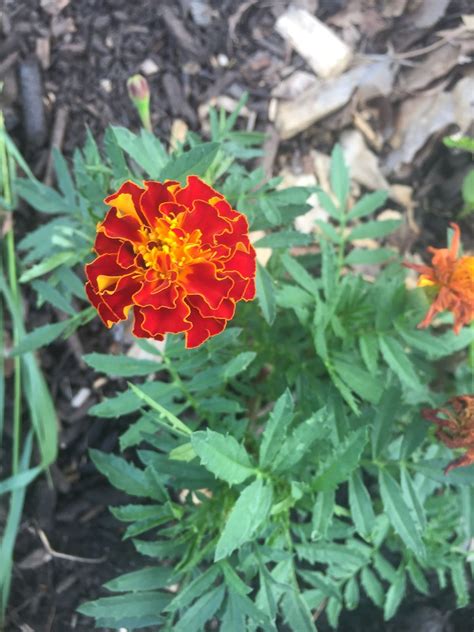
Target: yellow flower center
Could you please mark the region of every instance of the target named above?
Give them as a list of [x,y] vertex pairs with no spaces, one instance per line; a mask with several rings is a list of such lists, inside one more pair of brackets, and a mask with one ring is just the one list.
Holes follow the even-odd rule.
[[160,218],[152,229],[144,226],[140,229],[143,238],[142,243],[134,245],[135,253],[142,256],[144,264],[147,269],[153,269],[159,272],[161,278],[166,278],[170,271],[179,271],[184,268],[199,257],[201,258],[208,253],[208,249],[203,249],[201,243],[201,232],[198,228],[189,233],[185,232],[181,227],[184,213],[180,213],[177,217]]

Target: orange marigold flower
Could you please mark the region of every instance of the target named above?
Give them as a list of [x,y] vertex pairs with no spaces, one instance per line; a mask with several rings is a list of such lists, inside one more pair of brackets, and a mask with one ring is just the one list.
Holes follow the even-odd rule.
[[248,236],[248,224],[244,215],[233,209],[224,197],[196,176],[189,176],[185,187],[174,181],[146,181],[143,188],[129,181],[124,183],[117,192],[104,200],[111,207],[102,223],[98,224],[95,245],[96,259],[86,266],[86,293],[107,327],[127,318],[129,311],[133,308],[135,336],[162,340],[166,333],[185,333],[187,348],[196,347],[212,336],[223,331],[228,321],[233,318],[237,301],[251,301],[255,295],[256,255]]
[[428,251],[432,254],[432,266],[420,265],[405,263],[406,267],[413,269],[421,274],[417,286],[432,288],[436,292],[436,296],[424,319],[418,326],[422,328],[428,327],[436,315],[445,310],[451,311],[454,316],[454,330],[456,334],[460,332],[461,327],[470,323],[474,318],[474,256],[468,256],[458,257],[460,242],[460,229],[457,224],[451,223],[454,233],[451,244],[449,248],[439,248],[429,247]]
[[427,420],[437,424],[438,428],[436,432],[437,438],[450,448],[466,448],[466,453],[453,461],[445,468],[445,474],[455,468],[469,465],[474,462],[474,395],[460,395],[452,398],[448,401],[449,408],[429,409],[423,409],[422,414]]

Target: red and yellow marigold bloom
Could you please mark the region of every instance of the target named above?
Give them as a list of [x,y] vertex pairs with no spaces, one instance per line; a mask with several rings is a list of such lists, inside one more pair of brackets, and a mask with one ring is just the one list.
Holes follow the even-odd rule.
[[460,244],[460,229],[457,224],[451,223],[454,234],[449,248],[439,248],[429,247],[428,251],[432,254],[432,266],[405,263],[405,266],[415,270],[420,273],[418,287],[425,287],[435,292],[435,298],[424,319],[418,326],[422,328],[428,327],[436,315],[441,312],[447,310],[452,312],[454,316],[454,331],[458,334],[463,325],[469,325],[474,319],[474,256],[458,256]]
[[434,423],[438,426],[436,433],[437,438],[450,448],[466,448],[465,454],[451,462],[445,469],[445,474],[455,468],[469,465],[474,462],[474,395],[459,395],[450,399],[445,408],[431,409],[425,409],[421,412],[425,419]]
[[107,327],[127,318],[131,309],[134,317],[134,336],[162,340],[166,333],[185,333],[187,348],[196,347],[212,336],[223,331],[228,321],[233,318],[237,301],[251,301],[255,295],[256,255],[248,236],[248,224],[244,215],[234,210],[224,197],[196,176],[189,176],[184,187],[174,181],[145,181],[143,188],[130,181],[124,183],[118,191],[105,199],[105,203],[111,207],[103,221],[98,224],[94,249],[97,256],[86,268],[86,293]]

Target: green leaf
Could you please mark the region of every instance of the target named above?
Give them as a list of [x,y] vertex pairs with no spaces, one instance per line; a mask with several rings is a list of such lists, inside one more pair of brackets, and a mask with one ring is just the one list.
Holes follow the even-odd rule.
[[293,431],[291,435],[282,445],[272,465],[274,471],[282,472],[290,470],[306,455],[316,441],[326,438],[329,430],[326,422],[328,418],[327,408],[323,408],[315,413],[309,418],[298,425]]
[[318,283],[296,259],[286,253],[279,258],[281,262],[290,276],[304,289],[314,296],[318,290]]
[[163,425],[168,429],[171,430],[180,435],[189,436],[192,432],[181,420],[159,403],[155,401],[146,393],[141,389],[130,383],[129,384],[130,389],[154,411],[158,413],[157,421]]
[[404,500],[400,487],[393,477],[384,469],[379,469],[379,479],[380,491],[386,513],[393,527],[408,548],[412,550],[419,558],[425,558],[425,549],[416,525],[411,516],[410,510]]
[[448,137],[443,137],[443,142],[447,147],[452,148],[458,149],[469,152],[474,154],[474,138],[469,137],[467,136],[463,136],[459,138]]
[[286,436],[286,432],[294,416],[294,403],[290,390],[286,389],[276,402],[268,420],[265,426],[260,446],[259,461],[261,467],[266,468],[273,462]]
[[225,593],[225,587],[222,585],[215,588],[198,599],[185,613],[173,627],[173,632],[198,632],[203,629],[204,624],[213,617],[221,605],[223,601]]
[[410,475],[406,468],[407,467],[401,467],[401,486],[403,497],[407,505],[411,509],[411,514],[420,532],[421,532],[426,528],[427,522],[424,508],[419,498],[419,495],[416,490]]
[[124,491],[133,496],[156,498],[158,499],[154,489],[144,471],[139,469],[122,458],[112,454],[107,454],[98,450],[90,449],[89,453],[92,460],[99,471],[106,476],[110,483],[118,489]]
[[106,618],[117,623],[114,627],[119,627],[126,618],[128,622],[127,627],[132,628],[137,623],[145,617],[154,617],[148,625],[160,624],[163,620],[159,613],[161,612],[170,600],[170,595],[156,591],[148,591],[146,592],[135,592],[122,595],[103,598],[81,604],[77,609],[81,614],[99,619]]
[[158,178],[161,181],[165,179],[176,180],[184,184],[188,175],[204,176],[206,170],[210,167],[217,155],[220,148],[220,143],[202,143],[184,153],[178,157],[174,157],[160,170],[160,174]]
[[245,370],[251,363],[255,358],[257,354],[254,352],[249,351],[245,352],[242,352],[233,358],[224,366],[222,371],[224,380],[227,381],[231,379],[237,375]]
[[364,217],[371,214],[384,205],[387,199],[388,195],[386,191],[378,190],[365,195],[361,198],[357,202],[348,213],[347,218],[350,221]]
[[374,526],[375,521],[375,517],[369,493],[363,481],[362,477],[361,470],[355,470],[349,480],[349,504],[353,521],[358,532],[365,538],[369,536]]
[[371,375],[376,375],[377,371],[379,351],[378,336],[374,333],[361,334],[359,338],[359,348],[365,364]]
[[65,159],[57,147],[53,147],[52,152],[54,168],[58,186],[64,196],[71,204],[75,204],[76,198],[76,190]]
[[50,282],[46,282],[42,280],[37,280],[32,282],[32,286],[38,294],[38,299],[49,302],[58,309],[72,316],[76,315],[76,311],[66,296]]
[[230,590],[228,596],[228,604],[222,620],[221,630],[232,632],[241,632],[246,629],[245,622],[245,617],[249,617],[253,622],[265,630],[269,630],[276,631],[276,628],[272,625],[268,616],[256,607],[252,600],[244,594]]
[[373,603],[380,608],[383,606],[384,600],[384,590],[381,582],[377,579],[376,575],[372,572],[368,566],[364,566],[361,572],[361,582],[364,589],[366,593]]
[[218,478],[222,479],[231,485],[236,484],[240,484],[250,476],[255,474],[255,469],[252,464],[249,456],[244,447],[236,441],[234,437],[218,433],[209,429],[205,432],[201,431],[192,433],[191,442],[196,453],[205,467]]
[[347,385],[352,390],[361,398],[373,404],[377,404],[383,392],[383,384],[363,368],[347,361],[337,358],[333,358],[333,365],[339,376]]
[[312,530],[311,536],[314,540],[315,537],[326,538],[328,529],[330,525],[335,505],[335,493],[334,489],[329,489],[331,490],[322,491],[318,493],[313,509],[312,518]]
[[380,336],[379,341],[380,349],[383,357],[389,366],[404,384],[413,389],[422,390],[423,387],[413,366],[403,348],[395,338],[388,336]]
[[338,584],[327,574],[321,572],[315,571],[300,570],[298,573],[307,583],[317,588],[327,597],[333,597],[337,599],[341,599],[341,593]]
[[296,246],[305,246],[313,243],[314,239],[312,235],[308,235],[297,231],[282,231],[278,232],[270,233],[261,238],[252,245],[257,248],[270,248],[274,249],[283,248],[288,248]]
[[395,614],[404,596],[406,587],[406,577],[404,569],[401,567],[397,572],[397,576],[394,582],[388,590],[384,606],[384,620],[386,621],[392,618]]
[[423,352],[431,359],[437,359],[451,355],[469,346],[474,340],[474,329],[465,327],[457,334],[450,330],[441,335],[433,335],[432,332],[409,329],[397,323],[395,325],[398,331],[408,345]]
[[[116,126],[112,126],[112,130],[118,145],[122,149],[143,169],[148,177],[156,179],[160,179],[161,172],[160,169],[164,163],[164,159],[158,143],[160,142],[156,138],[156,144],[152,147],[149,142],[145,145],[143,137],[134,134],[124,127]],[[168,177],[164,175],[163,179]]]
[[386,248],[367,249],[361,248],[354,248],[345,258],[345,263],[349,265],[364,264],[379,264],[384,262],[391,258],[396,257],[397,255],[396,251]]
[[336,599],[332,597],[328,600],[326,607],[326,614],[330,625],[333,629],[337,629],[340,613],[342,609],[342,601]]
[[117,507],[110,506],[109,509],[116,518],[124,522],[129,522],[140,521],[153,518],[160,514],[164,506],[154,504],[150,505],[134,504],[121,506]]
[[67,328],[70,324],[70,320],[67,320],[56,323],[42,326],[23,336],[18,345],[11,351],[10,356],[19,355],[30,352],[47,345],[60,336]]
[[413,558],[410,558],[407,567],[408,574],[413,585],[417,590],[428,596],[429,596],[430,592],[429,585],[421,569],[416,563]]
[[282,223],[282,217],[279,208],[276,203],[273,202],[271,198],[264,195],[264,196],[259,197],[258,202],[259,206],[268,222],[272,225],[276,226]]
[[281,610],[286,622],[294,632],[317,632],[309,608],[298,590],[294,589],[289,589],[285,594],[281,606]]
[[78,259],[78,254],[71,251],[63,251],[56,253],[32,267],[21,275],[19,279],[20,283],[26,283],[42,275],[47,273],[64,264],[73,265]]
[[338,200],[340,209],[343,211],[345,208],[349,191],[350,182],[349,173],[341,146],[337,143],[332,151],[330,167],[330,176],[331,188]]
[[118,355],[94,353],[83,355],[83,358],[87,364],[97,371],[105,373],[111,376],[118,376],[123,377],[149,375],[162,369],[163,365],[158,360],[138,359],[122,355]]
[[358,606],[360,598],[359,586],[356,577],[352,576],[346,584],[344,592],[344,599],[348,610],[354,610]]
[[361,455],[367,441],[367,433],[365,428],[361,428],[349,434],[344,442],[338,445],[330,457],[323,464],[321,470],[311,484],[312,489],[315,491],[334,489],[342,482],[348,479],[352,471],[357,467]]
[[104,588],[113,592],[142,591],[147,591],[165,587],[172,583],[174,573],[173,569],[161,567],[147,567],[142,569],[124,574],[104,584]]
[[166,611],[173,612],[186,608],[191,602],[207,591],[221,573],[221,570],[219,566],[212,566],[203,573],[199,575],[181,590],[178,593],[169,604],[166,608]]
[[376,239],[387,236],[397,229],[401,225],[401,220],[374,220],[359,225],[353,228],[347,238],[351,241],[359,239]]
[[[320,189],[317,193],[318,199],[320,203],[323,208],[331,217],[337,221],[341,221],[341,211],[334,202],[331,196],[324,191]],[[337,240],[339,240],[339,236],[337,236]]]
[[258,301],[264,317],[268,324],[270,325],[274,322],[276,315],[276,302],[274,286],[274,282],[271,276],[266,269],[257,261],[256,289]]
[[466,576],[464,560],[459,557],[451,561],[451,575],[454,588],[456,595],[456,603],[459,609],[468,605],[470,601],[469,596],[469,589]]
[[16,181],[16,188],[18,195],[27,201],[32,207],[41,212],[50,214],[59,213],[67,213],[72,210],[70,205],[66,199],[61,196],[58,192],[35,179],[33,180],[18,178]]
[[271,486],[264,484],[262,479],[257,479],[243,490],[232,509],[216,547],[214,561],[217,561],[228,556],[243,544],[251,539],[267,517],[270,510],[273,496]]
[[374,460],[381,455],[386,447],[390,442],[392,438],[395,423],[399,410],[399,406],[401,399],[401,394],[399,388],[393,387],[389,387],[384,393],[382,398],[377,407],[372,429],[372,452]]

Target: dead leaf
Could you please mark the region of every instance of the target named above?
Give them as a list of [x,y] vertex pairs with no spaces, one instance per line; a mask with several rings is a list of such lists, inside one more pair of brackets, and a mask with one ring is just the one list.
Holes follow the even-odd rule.
[[348,66],[352,58],[352,51],[331,29],[306,10],[291,5],[278,19],[275,26],[278,33],[302,56],[317,75],[323,78],[335,77],[341,74]]
[[389,185],[382,173],[380,169],[378,157],[368,148],[361,133],[357,130],[351,130],[343,133],[341,137],[341,143],[346,161],[350,170],[352,178],[357,182],[370,190],[381,189],[388,189]]
[[47,70],[50,65],[50,41],[49,37],[39,37],[36,41],[36,55],[38,58],[43,69],[43,70]]
[[432,27],[434,25],[443,17],[451,0],[423,0],[418,8],[407,16],[409,23],[417,28],[423,29]]
[[304,91],[319,84],[320,82],[313,74],[305,71],[297,70],[279,83],[272,91],[272,96],[281,99],[286,99],[286,100],[298,98]]

